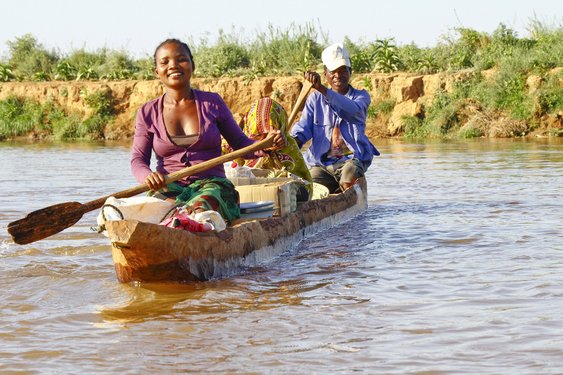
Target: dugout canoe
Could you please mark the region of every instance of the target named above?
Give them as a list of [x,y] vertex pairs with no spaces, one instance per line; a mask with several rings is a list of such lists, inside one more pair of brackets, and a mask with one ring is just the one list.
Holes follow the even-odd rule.
[[299,204],[297,210],[281,217],[272,217],[240,222],[219,233],[213,232],[196,233],[133,220],[110,221],[106,223],[106,229],[112,245],[112,256],[118,281],[123,283],[136,282],[192,282],[227,277],[239,273],[246,268],[262,264],[297,245],[303,239],[321,230],[326,229],[353,217],[367,208],[367,188],[365,178],[361,178],[355,185],[342,193],[331,195],[323,199],[307,201]]

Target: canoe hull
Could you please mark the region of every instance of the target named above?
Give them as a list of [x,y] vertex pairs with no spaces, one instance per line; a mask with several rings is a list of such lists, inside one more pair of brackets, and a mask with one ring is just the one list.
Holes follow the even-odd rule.
[[361,179],[356,185],[341,194],[330,196],[324,199],[305,202],[299,206],[298,210],[283,217],[274,217],[246,222],[230,227],[219,233],[212,232],[195,233],[132,220],[111,221],[106,223],[106,228],[112,244],[112,255],[118,280],[125,283],[132,282],[183,282],[200,281],[231,276],[248,267],[262,264],[281,253],[294,247],[306,237],[351,218],[367,208],[367,195],[365,179]]

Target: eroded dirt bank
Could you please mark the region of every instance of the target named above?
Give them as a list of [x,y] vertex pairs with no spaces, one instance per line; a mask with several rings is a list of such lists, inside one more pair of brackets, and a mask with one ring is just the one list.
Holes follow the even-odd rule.
[[[9,82],[0,84],[0,100],[12,95],[29,98],[41,102],[50,100],[69,110],[81,113],[86,117],[91,111],[85,101],[87,95],[102,90],[111,90],[116,114],[115,120],[106,127],[105,134],[106,139],[129,139],[133,136],[135,112],[143,103],[162,94],[162,86],[158,80],[142,81],[92,82],[88,81],[68,82]],[[438,91],[452,91],[455,82],[465,79],[473,73],[469,71],[452,74],[441,73],[430,75],[418,75],[406,73],[380,74],[357,74],[352,76],[352,86],[369,90],[372,98],[372,104],[385,100],[395,102],[392,110],[384,114],[380,113],[368,119],[368,136],[375,138],[401,135],[404,130],[404,116],[420,116],[426,107],[430,105]],[[218,92],[230,107],[237,120],[243,116],[251,103],[261,97],[270,96],[281,103],[289,114],[301,88],[301,79],[297,77],[263,77],[247,82],[242,78],[193,78],[192,86],[202,90]],[[558,128],[563,127],[563,115],[544,119],[546,126]],[[537,89],[538,81],[531,76],[528,80],[528,90]]]

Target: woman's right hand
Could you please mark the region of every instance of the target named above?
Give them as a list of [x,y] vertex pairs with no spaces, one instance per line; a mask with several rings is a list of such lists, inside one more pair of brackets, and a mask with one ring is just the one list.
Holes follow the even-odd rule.
[[165,178],[161,173],[157,172],[151,172],[145,179],[145,184],[153,191],[157,191],[166,187],[166,182]]

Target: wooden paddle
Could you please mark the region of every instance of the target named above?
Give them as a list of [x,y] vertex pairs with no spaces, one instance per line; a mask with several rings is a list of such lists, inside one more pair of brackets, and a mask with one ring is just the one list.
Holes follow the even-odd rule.
[[300,110],[309,92],[312,87],[312,85],[309,81],[305,80],[302,87],[296,102],[288,119],[288,129],[291,129],[292,126],[298,111]]
[[[22,219],[9,223],[7,229],[14,242],[21,245],[31,243],[48,237],[70,227],[80,220],[85,213],[92,211],[101,207],[109,197],[124,198],[134,196],[149,190],[147,184],[143,184],[132,188],[99,198],[95,200],[82,204],[78,202],[70,202],[62,203],[47,207],[30,213]],[[259,150],[271,147],[273,146],[273,136],[246,147],[193,166],[187,167],[165,176],[167,184],[169,183],[200,172]]]

